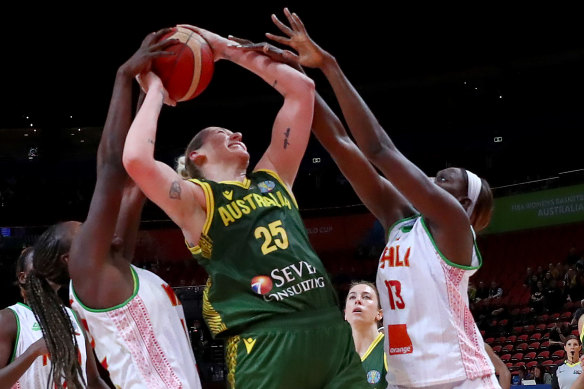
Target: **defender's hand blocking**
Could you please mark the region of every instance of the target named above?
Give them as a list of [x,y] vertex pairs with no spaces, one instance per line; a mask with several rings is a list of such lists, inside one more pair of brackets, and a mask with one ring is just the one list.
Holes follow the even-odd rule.
[[170,31],[170,28],[165,28],[155,32],[151,33],[146,36],[142,42],[140,47],[121,67],[124,72],[132,77],[134,77],[142,73],[146,73],[151,70],[152,62],[154,58],[173,55],[172,51],[166,51],[169,47],[177,42],[175,39],[168,39],[158,42],[160,38]]
[[273,13],[272,20],[281,31],[288,36],[288,38],[271,34],[266,32],[266,37],[274,41],[288,46],[294,49],[298,54],[298,61],[300,65],[312,68],[318,68],[324,65],[325,59],[331,55],[321,48],[309,37],[303,24],[299,17],[294,13],[290,13],[289,9],[285,7],[284,12],[288,20],[290,27],[281,22]]
[[239,38],[229,35],[229,39],[240,44],[235,48],[245,51],[251,51],[262,52],[273,60],[284,63],[304,73],[303,69],[299,63],[298,56],[289,50],[283,50],[267,42],[261,42],[255,43],[247,39]]

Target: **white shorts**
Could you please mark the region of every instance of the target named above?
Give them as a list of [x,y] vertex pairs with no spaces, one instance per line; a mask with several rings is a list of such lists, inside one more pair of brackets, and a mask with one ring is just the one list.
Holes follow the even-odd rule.
[[[455,382],[429,386],[424,386],[423,389],[502,389],[494,373],[493,375],[481,377],[476,379],[459,381]],[[410,386],[390,385],[386,389],[405,389],[414,388]]]

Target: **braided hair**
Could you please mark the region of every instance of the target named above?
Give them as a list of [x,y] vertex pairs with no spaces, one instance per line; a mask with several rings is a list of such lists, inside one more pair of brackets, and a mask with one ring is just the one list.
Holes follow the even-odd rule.
[[85,387],[83,374],[78,355],[79,351],[74,329],[69,315],[65,309],[61,299],[50,284],[66,285],[69,279],[67,264],[63,259],[64,255],[68,253],[71,245],[71,238],[66,235],[70,227],[67,223],[60,223],[50,227],[40,236],[33,249],[33,267],[26,279],[25,288],[27,302],[34,314],[41,328],[51,359],[51,368],[47,385],[47,389],[53,383],[57,389],[64,389],[64,381],[68,389],[76,389]]

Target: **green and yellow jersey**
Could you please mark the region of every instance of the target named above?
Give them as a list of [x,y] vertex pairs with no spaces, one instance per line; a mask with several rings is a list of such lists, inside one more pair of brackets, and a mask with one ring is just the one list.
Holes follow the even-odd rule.
[[372,343],[366,353],[361,358],[362,365],[365,372],[367,382],[370,388],[386,389],[387,385],[386,377],[387,371],[387,360],[384,351],[384,341],[383,343],[384,333],[381,332]]
[[275,172],[266,170],[256,170],[243,182],[216,182],[205,180],[190,180],[202,188],[205,194],[207,207],[207,216],[198,245],[189,248],[193,256],[209,275],[203,298],[203,315],[213,335],[229,336],[237,334],[255,324],[283,314],[324,309],[338,306],[337,295],[321,261],[313,250],[293,196]]

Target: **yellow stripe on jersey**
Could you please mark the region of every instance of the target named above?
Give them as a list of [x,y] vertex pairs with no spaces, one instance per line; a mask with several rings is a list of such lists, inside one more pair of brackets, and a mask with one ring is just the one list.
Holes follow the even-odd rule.
[[226,360],[228,369],[227,380],[230,384],[230,388],[235,389],[236,385],[235,384],[235,373],[237,361],[237,351],[238,345],[240,341],[240,336],[233,336],[228,339],[226,343]]
[[206,286],[203,292],[203,302],[202,313],[205,320],[211,333],[215,335],[227,329],[226,325],[222,320],[220,315],[214,308],[210,302],[208,297],[208,293],[212,285],[210,276],[207,280]]
[[378,335],[371,344],[364,355],[361,358],[362,363],[370,354],[377,345],[383,338],[384,337],[384,333],[379,333]]
[[202,232],[203,234],[207,235],[213,218],[214,210],[214,199],[212,190],[209,184],[201,181],[197,179],[191,179],[189,180],[199,185],[203,190],[205,195],[206,203],[206,220]]
[[584,335],[584,327],[583,325],[580,335],[580,339],[581,343],[583,343]]
[[239,186],[245,189],[248,189],[251,183],[251,181],[249,178],[245,177],[243,181],[244,182],[236,181],[223,181],[217,182],[221,184],[226,184],[235,185]]
[[295,206],[297,209],[299,208],[296,200],[295,197],[291,191],[288,187],[282,180],[278,174],[274,171],[267,169],[258,169],[254,171],[260,171],[265,172],[269,174],[275,178],[285,189],[288,194],[293,201]]

